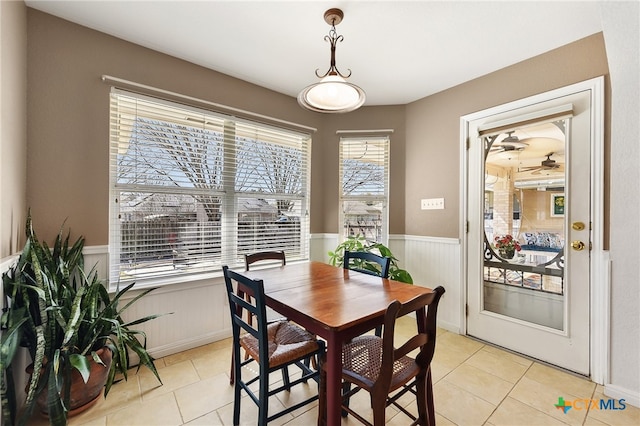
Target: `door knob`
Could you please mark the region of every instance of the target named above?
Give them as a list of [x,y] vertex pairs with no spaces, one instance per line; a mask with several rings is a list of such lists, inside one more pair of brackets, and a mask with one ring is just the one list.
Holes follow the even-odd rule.
[[571,246],[574,250],[579,251],[583,250],[585,248],[585,244],[581,241],[576,240],[571,243]]

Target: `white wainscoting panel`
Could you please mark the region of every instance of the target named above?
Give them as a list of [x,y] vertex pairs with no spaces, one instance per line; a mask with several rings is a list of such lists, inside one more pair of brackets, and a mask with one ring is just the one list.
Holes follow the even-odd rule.
[[[158,358],[229,337],[231,333],[229,310],[223,278],[213,278],[204,280],[165,285],[154,290],[134,303],[123,315],[128,321],[149,315],[171,313],[135,327],[147,333],[147,349],[154,357]],[[439,326],[454,332],[459,332],[461,287],[459,258],[460,245],[457,239],[434,238],[395,235],[390,237],[389,247],[400,260],[400,266],[410,271],[416,284],[431,287],[442,285],[447,290],[438,310]],[[335,248],[338,240],[337,234],[314,234],[310,240],[311,260],[328,262],[327,252]],[[106,279],[108,268],[108,246],[92,246],[85,248],[85,266],[89,269],[95,265],[100,279]],[[0,272],[4,272],[18,257],[12,257],[0,260]],[[131,291],[121,302],[121,307],[136,295],[137,291]]]
[[[231,336],[230,318],[228,304],[224,282],[222,278],[212,280],[192,282],[165,286],[152,291],[129,307],[124,315],[125,319],[131,320],[154,314],[167,314],[135,327],[147,333],[147,348],[152,355],[157,358],[165,356],[226,338]],[[124,303],[135,296],[135,292],[128,296]]]
[[95,267],[99,278],[106,283],[108,276],[108,261],[109,263],[108,248],[107,244],[102,246],[85,246],[83,250],[85,269],[88,271]]
[[338,234],[312,234],[310,237],[310,260],[313,261],[328,263],[329,259],[328,252],[334,250],[338,244]]
[[460,249],[460,243],[458,239],[411,236],[405,236],[404,253],[402,258],[397,255],[402,261],[401,266],[411,273],[415,284],[432,288],[440,285],[444,287],[446,291],[440,302],[438,310],[438,325],[443,328],[456,333],[460,333],[461,327],[460,321],[461,315],[461,299],[464,293],[461,280]]

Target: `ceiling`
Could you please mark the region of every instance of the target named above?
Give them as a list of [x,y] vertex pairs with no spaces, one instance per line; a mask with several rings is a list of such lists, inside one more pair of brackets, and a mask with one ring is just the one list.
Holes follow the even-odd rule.
[[598,32],[602,30],[597,1],[495,1],[217,1],[95,1],[25,0],[28,6],[82,25],[294,97],[306,86],[316,81],[315,70],[323,73],[329,68],[330,46],[324,39],[330,28],[323,20],[324,11],[335,6],[344,10],[344,19],[335,29],[345,38],[336,48],[336,65],[342,73],[352,70],[350,81],[362,87],[368,96],[365,105],[385,105],[406,104]]
[[[504,133],[497,136],[486,159],[486,173],[493,176],[505,176],[508,170],[515,172],[514,181],[547,181],[551,179],[564,181],[565,167],[565,132],[558,126],[550,122],[521,127],[508,134]],[[515,137],[518,141],[508,140],[509,135]],[[544,166],[542,162],[546,160],[554,163],[545,163],[549,166]]]

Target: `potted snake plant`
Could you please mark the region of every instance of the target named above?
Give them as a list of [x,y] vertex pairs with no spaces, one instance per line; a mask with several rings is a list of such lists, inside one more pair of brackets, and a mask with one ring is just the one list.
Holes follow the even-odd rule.
[[[143,291],[122,307],[118,304],[133,284],[110,295],[94,269],[85,272],[83,254],[84,238],[80,237],[71,245],[68,233],[64,239],[62,227],[51,248],[37,239],[29,213],[26,225],[26,243],[18,260],[2,277],[4,304],[2,316],[2,418],[4,424],[26,425],[37,405],[41,412],[47,414],[51,425],[66,425],[68,416],[85,409],[87,403],[96,402],[103,390],[107,395],[113,383],[121,377],[126,380],[130,362],[130,353],[135,353],[139,359],[139,365],[147,366],[161,383],[153,358],[147,351],[145,333],[130,327],[154,319],[159,315],[152,315],[132,321],[124,321],[122,312],[153,289]],[[12,368],[18,347],[26,348],[32,363],[26,389],[26,399],[23,407],[16,407],[17,391]]]
[[[406,283],[413,284],[413,279],[409,272],[401,268],[397,265],[398,260],[393,254],[389,248],[383,244],[373,241],[369,241],[363,235],[358,235],[353,237],[349,237],[339,244],[334,251],[328,252],[329,258],[329,263],[335,266],[341,266],[344,261],[344,250],[357,251],[372,252],[381,256],[390,258],[389,275],[389,279]],[[368,267],[373,271],[377,271],[376,265],[365,265],[363,267]]]

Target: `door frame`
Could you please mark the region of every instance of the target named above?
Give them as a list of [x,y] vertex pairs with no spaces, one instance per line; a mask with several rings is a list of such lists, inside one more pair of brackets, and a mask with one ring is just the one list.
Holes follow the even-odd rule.
[[592,223],[590,270],[591,279],[590,294],[590,328],[589,332],[590,344],[590,379],[601,385],[609,381],[609,345],[610,323],[609,319],[610,281],[610,264],[608,252],[604,250],[604,92],[604,75],[563,87],[465,115],[460,118],[460,175],[461,181],[459,235],[461,235],[460,270],[461,283],[460,330],[462,335],[467,335],[467,324],[466,307],[468,300],[467,250],[468,246],[468,197],[469,193],[468,172],[469,159],[468,150],[470,141],[469,128],[470,122],[515,109],[521,108],[555,98],[586,90],[591,90],[591,187],[592,191],[590,204]]

